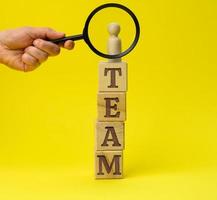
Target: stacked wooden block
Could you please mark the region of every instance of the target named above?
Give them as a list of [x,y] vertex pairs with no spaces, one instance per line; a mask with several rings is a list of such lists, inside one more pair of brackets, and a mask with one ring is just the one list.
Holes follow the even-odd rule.
[[[124,122],[126,119],[126,102],[127,80],[127,63],[123,62],[119,59],[114,60],[110,60],[107,62],[101,62],[99,65],[99,89],[98,96],[97,100],[98,118],[96,125],[95,138],[95,178],[123,178],[123,161],[124,139]],[[116,38],[110,38],[108,46],[109,46],[108,52],[112,53],[118,53],[121,49],[120,41],[117,37],[117,35],[115,35]]]

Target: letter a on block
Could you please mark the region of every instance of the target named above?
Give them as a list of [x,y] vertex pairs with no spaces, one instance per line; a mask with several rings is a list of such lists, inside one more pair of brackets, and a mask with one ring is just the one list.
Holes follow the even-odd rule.
[[96,144],[95,149],[98,150],[123,150],[124,148],[124,123],[122,122],[97,122],[96,125],[96,140],[95,138]]
[[95,174],[96,178],[122,178],[123,176],[123,168],[122,163],[123,165],[122,151],[96,151],[95,164]]
[[126,119],[126,94],[123,92],[111,93],[107,92],[109,93],[98,93],[98,121],[125,121]]
[[99,91],[101,92],[105,92],[110,91],[110,92],[114,91],[121,92],[126,92],[127,90],[127,63],[123,62],[117,62],[111,63],[105,62],[101,62],[99,65]]

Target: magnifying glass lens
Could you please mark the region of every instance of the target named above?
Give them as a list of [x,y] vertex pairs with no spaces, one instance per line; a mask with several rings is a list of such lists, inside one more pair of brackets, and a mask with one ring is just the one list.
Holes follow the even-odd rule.
[[[108,51],[108,41],[113,38],[114,39],[118,37],[121,41],[122,48],[122,52],[126,51],[132,44],[134,40],[136,32],[136,29],[135,24],[131,16],[123,10],[115,7],[109,7],[104,9],[103,9],[96,13],[91,20],[89,24],[88,31],[88,36],[90,41],[95,48],[102,53],[106,54],[110,54]],[[115,29],[111,28],[111,23],[116,26],[116,24],[121,26],[120,27],[120,32],[117,30],[113,30]]]

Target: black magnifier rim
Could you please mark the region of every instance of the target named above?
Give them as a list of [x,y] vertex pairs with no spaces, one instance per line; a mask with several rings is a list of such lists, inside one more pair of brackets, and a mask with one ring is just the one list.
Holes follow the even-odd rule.
[[[120,58],[126,55],[132,51],[135,47],[138,42],[140,35],[140,26],[137,18],[133,12],[128,8],[120,4],[114,3],[106,3],[108,4],[104,4],[98,7],[91,12],[86,21],[85,24],[83,31],[83,37],[85,41],[92,51],[98,55],[105,58],[112,59]],[[119,53],[121,54],[111,55],[105,54],[96,49],[92,44],[90,40],[88,30],[90,22],[94,15],[103,9],[108,8],[111,7],[119,8],[127,12],[132,18],[135,24],[136,30],[136,32],[135,37],[133,42],[129,48],[123,52]]]

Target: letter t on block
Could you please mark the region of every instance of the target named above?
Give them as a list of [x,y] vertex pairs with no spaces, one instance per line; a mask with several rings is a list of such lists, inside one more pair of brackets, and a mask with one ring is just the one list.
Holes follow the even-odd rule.
[[101,62],[99,65],[99,91],[102,92],[106,91],[107,92],[117,91],[118,92],[126,92],[127,90],[127,63],[123,62],[116,62],[112,63],[106,62]]

